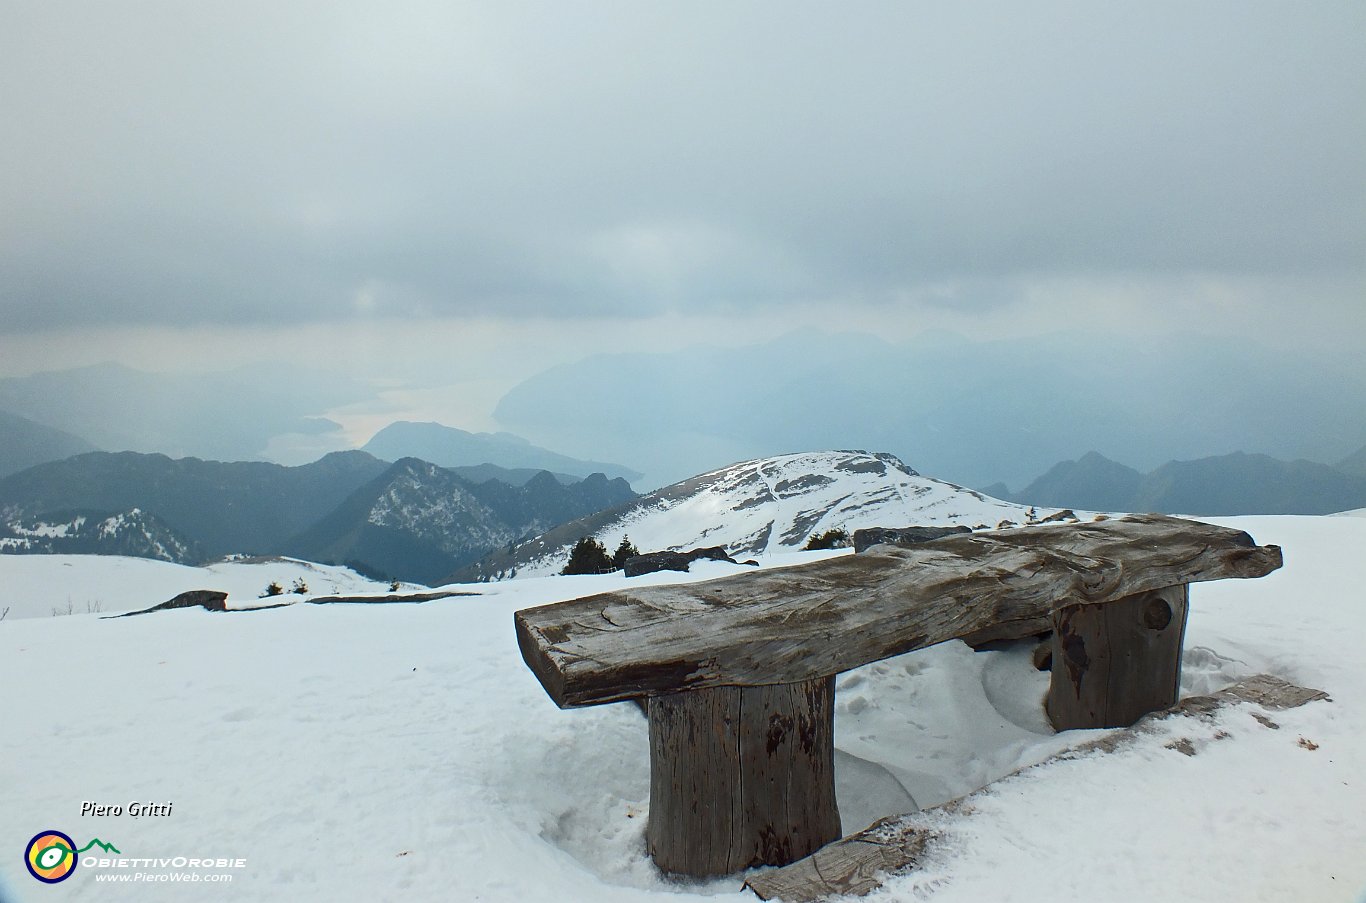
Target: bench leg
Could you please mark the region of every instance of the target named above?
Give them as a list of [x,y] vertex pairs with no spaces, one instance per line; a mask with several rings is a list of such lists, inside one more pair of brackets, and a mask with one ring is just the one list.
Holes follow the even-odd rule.
[[691,876],[725,875],[758,865],[783,865],[801,858],[841,836],[834,790],[833,755],[833,676],[798,683],[766,686],[707,688],[653,697],[648,708],[651,757],[651,797],[647,836],[648,849],[658,867],[667,872]]
[[1174,705],[1178,698],[1183,638],[1188,609],[1188,585],[1179,585],[1103,603],[1066,606],[1053,612],[1052,667],[1046,710],[1055,730],[1130,726],[1144,714]]

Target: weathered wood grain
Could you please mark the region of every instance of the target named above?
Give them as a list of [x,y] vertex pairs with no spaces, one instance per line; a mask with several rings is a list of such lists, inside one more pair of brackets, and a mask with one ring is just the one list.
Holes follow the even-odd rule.
[[1234,577],[1261,577],[1282,565],[1278,546],[1258,547],[1246,532],[1160,515],[1143,515],[1092,523],[1047,525],[949,537],[911,548],[893,548],[686,585],[648,587],[593,596],[516,612],[516,633],[524,659],[558,706],[570,707],[712,686],[793,683],[828,676],[863,664],[958,637],[1044,633],[1051,628],[1051,612],[1059,603],[1094,604],[1185,583]]
[[899,824],[899,817],[890,817],[881,820],[865,830],[828,845],[811,856],[783,867],[751,875],[744,884],[762,900],[780,899],[789,903],[808,903],[839,895],[863,896],[880,887],[889,876],[910,870],[920,859],[933,837],[932,831],[922,827]]
[[1172,706],[1178,697],[1183,639],[1188,610],[1188,587],[1184,585],[1134,595],[1098,605],[1066,605],[1053,612],[1054,631],[1051,642],[1052,671],[1045,709],[1055,730],[1119,727],[1127,727],[1147,713]]
[[697,877],[730,874],[753,866],[786,864],[806,856],[840,836],[840,822],[835,797],[833,762],[833,676],[791,685],[710,688],[654,697],[650,703],[651,799],[646,843],[653,859],[663,871]]
[[[780,899],[789,903],[808,903],[839,895],[866,895],[880,886],[889,876],[912,870],[936,836],[928,826],[935,816],[971,817],[973,799],[1020,773],[1055,762],[1110,752],[1129,744],[1163,720],[1181,716],[1208,717],[1220,707],[1248,702],[1273,712],[1328,698],[1323,691],[1300,687],[1264,673],[1244,680],[1213,694],[1187,698],[1174,707],[1147,715],[1133,726],[1060,753],[1036,765],[1021,769],[967,796],[913,816],[885,818],[866,829],[822,848],[811,856],[784,867],[758,872],[750,876],[745,884],[763,900]],[[1275,726],[1269,719],[1258,718],[1263,725]]]

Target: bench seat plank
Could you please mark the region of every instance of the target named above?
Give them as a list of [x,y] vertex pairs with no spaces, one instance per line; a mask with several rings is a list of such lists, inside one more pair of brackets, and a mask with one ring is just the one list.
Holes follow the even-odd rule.
[[910,548],[877,547],[866,553],[684,585],[650,587],[600,594],[516,612],[516,631],[523,658],[552,698],[562,709],[713,686],[753,686],[804,681],[831,675],[877,660],[1007,624],[1017,626],[1019,635],[1050,630],[1051,611],[1063,605],[1096,604],[1192,582],[1264,576],[1282,565],[1279,546],[1258,546],[1246,532],[1162,515],[1137,515],[1088,523],[1046,525],[949,537]]

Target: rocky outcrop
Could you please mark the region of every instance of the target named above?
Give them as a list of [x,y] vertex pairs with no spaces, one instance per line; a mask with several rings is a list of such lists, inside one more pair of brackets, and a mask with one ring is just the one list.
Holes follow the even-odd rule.
[[971,528],[959,525],[942,527],[914,526],[899,528],[886,528],[880,527],[855,530],[853,538],[855,553],[862,553],[872,546],[882,544],[898,546],[906,546],[929,541],[952,535],[972,532]]
[[125,617],[146,614],[154,612],[175,609],[199,607],[209,611],[221,612],[226,611],[227,592],[204,590],[191,590],[180,594],[167,601],[149,608],[117,615],[112,617]]
[[736,563],[723,547],[696,548],[687,552],[663,551],[647,553],[627,559],[622,566],[625,577],[633,577],[665,570],[687,572],[692,562],[704,559]]

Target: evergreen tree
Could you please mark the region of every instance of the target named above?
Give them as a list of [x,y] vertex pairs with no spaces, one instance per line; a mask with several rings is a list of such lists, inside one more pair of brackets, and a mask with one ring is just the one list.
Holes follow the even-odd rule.
[[602,544],[592,537],[583,537],[575,545],[568,561],[561,573],[565,575],[610,573],[614,568],[613,561]]
[[850,538],[846,530],[842,528],[828,530],[823,534],[812,534],[803,549],[808,550],[824,550],[847,547],[850,545]]
[[627,559],[639,556],[640,552],[629,539],[629,535],[624,537],[611,558],[615,569],[622,569]]

